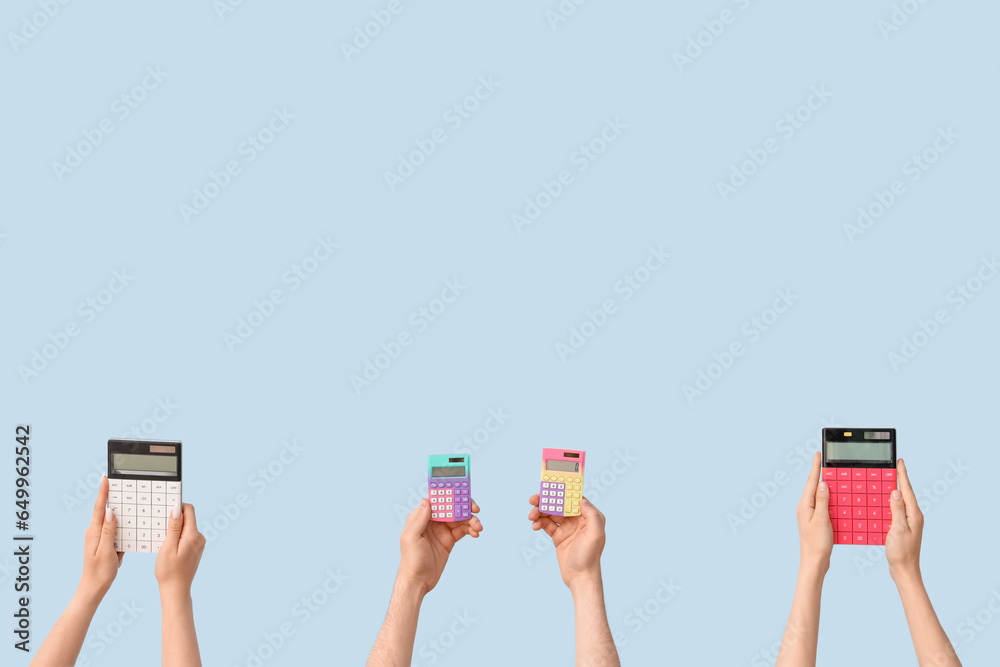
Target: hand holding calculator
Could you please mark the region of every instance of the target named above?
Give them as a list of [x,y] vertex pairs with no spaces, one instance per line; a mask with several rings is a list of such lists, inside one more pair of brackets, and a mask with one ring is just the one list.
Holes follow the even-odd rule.
[[544,448],[541,475],[539,502],[539,513],[557,516],[580,516],[580,502],[582,497],[585,456],[585,451]]
[[829,511],[834,531],[834,544],[883,545],[891,524],[890,495],[897,488],[896,469],[896,429],[858,429],[824,428],[822,434],[822,479],[828,483],[830,491]]
[[108,468],[109,488],[108,505],[114,512],[117,520],[115,550],[121,552],[157,553],[164,539],[170,511],[175,505],[179,508],[182,502],[181,485],[181,442],[112,439],[108,441]]
[[428,459],[428,497],[431,507],[431,520],[443,522],[457,522],[472,519],[470,456],[430,455]]

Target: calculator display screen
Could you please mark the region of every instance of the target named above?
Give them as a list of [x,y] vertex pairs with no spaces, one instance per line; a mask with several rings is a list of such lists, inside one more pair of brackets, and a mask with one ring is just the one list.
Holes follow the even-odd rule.
[[162,456],[141,454],[119,453],[113,453],[114,472],[173,475],[177,473],[177,458],[173,456]]
[[891,443],[887,441],[871,442],[828,442],[826,444],[826,455],[828,460],[843,461],[882,461],[891,462],[892,456]]
[[463,466],[443,466],[441,467],[432,467],[432,477],[436,478],[439,477],[462,477],[466,476],[466,468]]
[[569,472],[579,472],[579,462],[564,461],[558,460],[546,460],[546,470]]

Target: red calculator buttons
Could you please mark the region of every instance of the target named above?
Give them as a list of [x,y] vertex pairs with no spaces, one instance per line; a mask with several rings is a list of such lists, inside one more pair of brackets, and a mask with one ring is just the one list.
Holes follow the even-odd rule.
[[888,505],[891,492],[896,488],[896,470],[885,468],[823,468],[822,479],[830,484],[830,515],[833,526],[835,544],[884,545],[886,535],[891,524],[891,513]]

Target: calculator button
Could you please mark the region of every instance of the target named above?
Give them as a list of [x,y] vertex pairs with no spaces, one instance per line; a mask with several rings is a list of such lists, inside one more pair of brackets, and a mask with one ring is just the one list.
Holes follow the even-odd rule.
[[152,491],[155,493],[166,493],[166,482],[160,481],[152,481]]
[[109,479],[109,491],[122,491],[122,479]]
[[550,480],[552,478],[548,475],[543,475],[542,479],[546,481]]
[[836,484],[837,494],[851,494],[852,484],[848,481],[838,481]]
[[839,538],[838,543],[841,544],[852,544],[852,533],[848,532],[843,532],[839,534]]
[[451,512],[447,512],[446,517],[447,518],[453,518],[453,513]]
[[822,479],[829,482],[834,482],[837,478],[837,468],[824,468],[822,474]]
[[838,520],[836,523],[836,530],[843,532],[848,532],[851,530],[852,522],[848,520]]
[[882,532],[882,521],[876,520],[872,520],[868,522],[868,532]]
[[122,480],[122,490],[127,491],[136,492],[136,480]]
[[884,545],[883,533],[868,533],[868,545]]
[[138,491],[143,492],[149,492],[152,490],[151,485],[152,484],[150,480],[140,480],[137,482],[138,486]]
[[867,475],[867,469],[861,468],[851,468],[852,475],[852,479],[858,480],[862,480],[866,479]]
[[842,468],[837,470],[837,476],[838,480],[845,481],[849,481],[852,477],[852,472],[850,468]]
[[167,507],[172,507],[176,504],[180,504],[180,494],[172,493],[167,493]]
[[885,481],[896,481],[896,468],[890,469],[883,469],[882,479]]
[[881,486],[881,493],[887,494],[891,494],[892,491],[896,489],[896,481],[882,481]]
[[124,503],[122,507],[123,509],[123,514],[126,516],[134,516],[136,511],[136,504]]
[[867,492],[867,483],[859,481],[855,481],[852,487],[852,494],[858,495],[859,494],[863,494]]
[[438,518],[438,514],[436,512],[432,512],[431,518],[434,519]]
[[166,528],[166,519],[162,518],[157,518],[152,520],[152,525],[155,534],[155,530],[161,530]]
[[866,495],[866,504],[869,506],[881,506],[880,498],[881,498],[880,494]]
[[123,538],[126,542],[130,542],[135,540],[136,530],[127,528],[123,530]]
[[862,495],[855,494],[852,498],[852,504],[855,506],[866,506],[866,496]]
[[881,470],[877,468],[867,469],[868,480],[872,480],[877,481],[881,479]]
[[867,531],[868,522],[864,520],[857,520],[852,522],[851,531],[857,533],[862,533]]
[[863,506],[856,506],[852,508],[852,514],[854,518],[865,518],[866,516],[867,507]]
[[559,476],[557,479],[558,482],[565,482],[565,477],[563,476]]
[[863,532],[858,533],[852,533],[852,543],[862,545],[867,544],[867,533]]
[[881,493],[882,484],[880,480],[873,481],[869,480],[866,486],[867,492],[869,494],[876,494]]
[[883,508],[879,506],[880,507],[876,507],[868,506],[868,514],[869,520],[882,520],[883,516]]

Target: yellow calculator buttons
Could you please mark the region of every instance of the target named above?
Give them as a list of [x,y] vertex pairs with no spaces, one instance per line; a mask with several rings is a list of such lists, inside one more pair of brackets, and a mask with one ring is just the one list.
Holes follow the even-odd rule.
[[544,475],[543,478],[543,480],[547,481],[551,479],[550,476],[546,475]]

